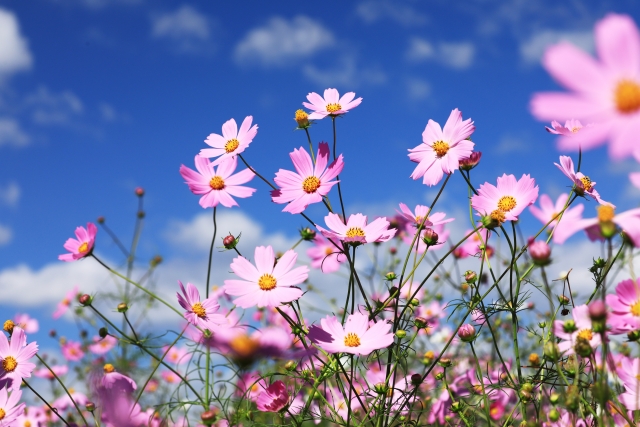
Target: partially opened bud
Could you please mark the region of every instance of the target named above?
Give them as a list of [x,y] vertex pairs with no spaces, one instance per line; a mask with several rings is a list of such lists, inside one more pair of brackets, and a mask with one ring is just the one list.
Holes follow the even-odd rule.
[[470,324],[464,324],[458,329],[458,333],[457,334],[460,339],[465,342],[472,342],[475,338],[476,337],[475,328]]
[[551,250],[549,246],[546,242],[542,241],[535,241],[529,245],[529,253],[534,263],[539,266],[544,266],[550,264],[551,260],[550,258]]
[[428,246],[432,246],[437,244],[439,236],[438,235],[433,229],[428,228],[424,231],[422,241]]

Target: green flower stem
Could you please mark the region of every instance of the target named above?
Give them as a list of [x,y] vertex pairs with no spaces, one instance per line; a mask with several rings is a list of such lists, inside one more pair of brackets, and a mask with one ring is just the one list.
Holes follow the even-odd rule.
[[52,407],[47,400],[43,397],[32,387],[30,385],[23,377],[22,381],[39,399],[43,401],[46,405],[65,425],[70,427],[70,425],[60,414],[57,409],[57,408]]
[[491,426],[490,407],[487,393],[486,392],[483,379],[480,363],[473,345],[473,342],[469,342],[474,357],[476,368],[477,377],[480,383],[482,390],[487,421],[488,426]]
[[[338,193],[341,209],[343,221],[346,223],[347,220],[345,212],[344,206],[341,189],[341,183],[338,175],[337,177],[336,175]],[[336,146],[337,140],[336,125],[335,120],[336,116],[331,115],[332,120],[333,136],[333,160],[335,161],[337,156],[336,155]]]
[[212,259],[217,230],[216,214],[217,206],[213,206],[213,227],[214,225],[213,235],[210,247],[208,262],[207,272],[206,287],[206,298],[210,297],[209,296],[210,286],[210,279],[212,263]]
[[305,127],[304,129],[306,133],[310,148],[310,151],[314,166],[316,164],[316,160],[315,157],[313,144],[312,142],[308,128],[309,127]]

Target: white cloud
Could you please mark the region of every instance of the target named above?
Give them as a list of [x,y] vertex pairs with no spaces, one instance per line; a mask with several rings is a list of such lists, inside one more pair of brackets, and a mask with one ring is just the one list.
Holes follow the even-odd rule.
[[464,69],[471,66],[475,57],[475,47],[473,43],[469,42],[441,42],[434,44],[424,39],[417,37],[410,39],[410,46],[406,53],[406,58],[411,61],[415,61],[434,60],[448,67],[456,69]]
[[33,109],[32,114],[33,121],[41,125],[56,124],[67,124],[76,116],[83,114],[84,110],[84,106],[81,100],[72,92],[67,90],[59,93],[54,93],[42,85],[38,90],[26,97],[25,102],[26,106]]
[[529,38],[521,42],[519,49],[522,60],[527,64],[538,63],[541,59],[547,47],[562,41],[566,41],[570,42],[583,50],[590,52],[594,52],[594,41],[592,31],[566,31],[546,29],[532,34]]
[[386,82],[387,78],[385,73],[378,68],[361,68],[357,63],[355,58],[351,56],[345,56],[336,66],[330,69],[320,69],[313,65],[306,65],[303,69],[303,74],[309,79],[323,86],[343,86],[356,87],[361,84],[381,84]]
[[406,88],[408,97],[415,100],[419,100],[427,98],[431,93],[431,85],[426,81],[422,79],[416,78],[409,78],[406,82]]
[[0,118],[0,146],[4,145],[21,146],[27,145],[30,141],[30,137],[22,130],[18,121],[12,118]]
[[258,63],[265,66],[282,66],[306,58],[310,57],[319,51],[334,45],[335,41],[333,34],[320,23],[306,16],[298,16],[289,21],[280,17],[274,17],[264,26],[251,30],[235,48],[235,58],[240,63]]
[[8,206],[15,207],[19,200],[21,194],[21,190],[17,183],[11,181],[6,187],[0,187],[0,203]]
[[170,40],[178,51],[183,52],[194,52],[201,51],[205,46],[211,35],[211,25],[208,18],[191,6],[183,5],[175,11],[166,13],[160,15],[152,16],[152,36],[156,38],[161,38]]
[[0,76],[7,75],[23,70],[29,69],[33,63],[33,59],[29,49],[27,40],[21,35],[18,21],[14,13],[10,12],[5,9],[0,8]]
[[0,246],[2,246],[8,244],[11,240],[13,236],[12,230],[9,228],[0,224]]
[[427,17],[408,5],[386,0],[369,0],[359,3],[356,9],[356,14],[366,23],[370,24],[385,19],[389,19],[404,26],[412,26],[421,25],[427,22]]

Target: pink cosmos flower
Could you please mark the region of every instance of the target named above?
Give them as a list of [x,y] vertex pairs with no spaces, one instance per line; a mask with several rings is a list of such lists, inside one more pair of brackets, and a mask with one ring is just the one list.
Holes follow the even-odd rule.
[[51,380],[55,379],[53,373],[59,377],[67,374],[68,370],[68,365],[50,365],[51,371],[45,367],[36,370],[32,373],[36,377]]
[[165,361],[179,365],[189,362],[189,352],[186,348],[182,347],[174,346],[169,349],[167,345],[162,348],[163,355],[168,350],[168,352],[165,357]]
[[135,381],[128,377],[115,371],[115,369],[112,364],[105,364],[103,368],[104,375],[102,376],[101,383],[102,387],[109,389],[114,388],[114,387],[120,390],[124,390],[128,392],[131,392],[137,389]]
[[568,42],[559,43],[547,49],[542,61],[544,67],[559,83],[569,89],[570,93],[547,92],[535,94],[530,105],[533,115],[540,120],[567,119],[573,118],[587,122],[594,122],[595,126],[587,132],[581,132],[576,135],[572,148],[590,149],[599,146],[606,140],[610,140],[609,153],[613,159],[620,159],[629,155],[638,149],[637,136],[640,132],[640,34],[632,18],[626,15],[609,14],[595,25],[596,48],[600,61],[595,60]]
[[606,301],[611,310],[608,321],[613,329],[611,333],[623,333],[636,330],[640,330],[640,284],[632,279],[628,279],[620,282],[616,287],[616,293],[606,295]]
[[584,230],[591,241],[603,241],[607,237],[611,237],[619,231],[618,228],[624,232],[631,241],[635,247],[640,247],[640,208],[636,208],[617,214],[613,206],[607,205],[597,205],[598,216],[594,218],[588,218],[579,220],[561,227],[557,231],[557,242],[561,244],[577,231]]
[[75,231],[76,239],[70,238],[65,242],[64,247],[70,253],[59,255],[59,260],[68,262],[80,259],[90,255],[94,247],[95,237],[97,233],[97,227],[92,223],[87,223],[87,229],[81,226],[77,227]]
[[319,234],[313,239],[314,246],[307,250],[307,254],[311,260],[311,267],[314,268],[319,269],[324,273],[331,273],[339,270],[340,264],[346,261],[346,256],[337,249],[341,247],[340,242],[333,239],[327,239]]
[[260,246],[255,249],[255,266],[242,256],[236,257],[231,264],[232,271],[243,280],[225,280],[224,290],[228,295],[239,296],[232,302],[242,308],[248,308],[253,306],[264,307],[275,307],[296,300],[302,296],[302,290],[296,286],[305,281],[308,276],[308,267],[304,266],[293,268],[297,258],[297,253],[292,250],[286,252],[276,261],[272,246]]
[[21,390],[15,388],[11,394],[8,393],[9,389],[5,388],[0,388],[0,411],[3,415],[3,417],[0,421],[0,426],[18,426],[18,424],[14,422],[24,413],[25,403],[19,403],[22,394]]
[[71,341],[66,341],[61,347],[61,351],[66,360],[71,361],[78,361],[82,359],[85,354],[79,342]]
[[367,355],[375,350],[387,347],[393,343],[394,339],[394,335],[390,332],[391,325],[385,321],[380,321],[370,324],[367,316],[360,313],[356,313],[349,315],[343,328],[336,316],[328,316],[321,320],[321,328],[314,324],[310,329],[308,336],[310,340],[329,353],[348,353],[358,355]]
[[[488,241],[492,234],[490,230],[482,229],[474,233],[461,245],[454,251],[454,255],[458,258],[462,258],[480,256],[482,253],[482,247],[484,244],[486,255],[490,257],[493,253],[493,248],[488,245]],[[472,232],[472,228],[465,231],[465,236]]]
[[[420,254],[424,253],[427,248],[427,245],[424,240],[425,236],[428,232],[434,232],[438,235],[437,244],[429,246],[429,250],[432,251],[445,247],[444,245],[449,237],[449,231],[445,230],[444,223],[449,221],[445,221],[431,227],[420,230],[420,235],[415,242],[413,250]],[[411,245],[417,230],[414,224],[407,224],[404,231],[399,234],[405,244]]]
[[25,426],[38,427],[46,425],[47,417],[43,409],[38,407],[32,406],[28,406],[24,408],[24,412],[16,418],[16,426],[21,427]]
[[239,377],[236,386],[237,387],[234,394],[239,397],[244,397],[250,400],[255,401],[262,392],[267,386],[266,381],[258,371],[242,373]]
[[269,412],[278,412],[285,408],[289,403],[289,394],[284,383],[279,380],[272,383],[271,385],[261,392],[256,401],[257,407],[260,411]]
[[567,156],[560,156],[560,164],[554,163],[567,177],[573,181],[575,188],[575,192],[580,196],[588,195],[601,204],[615,206],[608,202],[602,200],[599,194],[595,189],[596,182],[591,180],[581,172],[575,172],[573,162],[571,158]]
[[409,209],[404,203],[400,203],[399,206],[402,211],[396,211],[411,223],[412,226],[417,227],[422,223],[424,227],[431,228],[437,225],[448,223],[454,221],[454,218],[444,219],[447,214],[440,212],[436,212],[430,215],[430,211],[429,207],[422,205],[417,205],[414,212]]
[[[565,193],[560,195],[554,204],[549,196],[545,194],[541,195],[540,198],[539,206],[530,206],[529,209],[532,215],[533,215],[544,224],[550,223],[549,225],[549,229],[554,229],[558,224],[558,219],[559,214],[564,208],[568,199],[569,195]],[[579,204],[565,210],[560,223],[560,227],[566,227],[582,219],[582,213],[585,205]],[[558,243],[556,231],[553,238],[554,243]]]
[[36,333],[39,329],[39,324],[37,319],[32,318],[27,314],[16,314],[14,318],[14,323],[22,329],[28,334],[32,333]]
[[4,382],[8,380],[10,383],[7,387],[15,391],[19,389],[23,378],[27,378],[31,377],[31,373],[35,368],[35,364],[28,362],[38,351],[38,345],[34,342],[26,344],[26,335],[20,327],[15,326],[12,333],[10,342],[3,333],[0,333],[0,382]]
[[601,337],[599,333],[595,333],[592,328],[592,322],[589,313],[588,305],[583,305],[574,307],[572,314],[575,325],[574,331],[566,331],[565,321],[556,320],[554,323],[554,334],[562,340],[558,345],[559,350],[567,356],[575,353],[574,349],[578,337],[586,339],[589,343],[592,349],[594,349],[601,344]]
[[410,176],[415,180],[423,177],[423,183],[430,186],[436,185],[442,179],[444,174],[450,174],[459,168],[459,161],[470,157],[473,151],[474,143],[466,139],[476,130],[471,119],[463,120],[461,112],[456,108],[451,113],[443,130],[438,123],[430,119],[422,135],[423,143],[409,151],[410,160],[419,164]]
[[545,128],[548,132],[553,134],[560,135],[557,141],[557,146],[560,151],[571,150],[577,150],[579,147],[579,142],[575,139],[579,132],[581,137],[585,136],[585,133],[593,131],[593,124],[590,123],[585,126],[578,120],[572,119],[566,121],[564,126],[555,120],[551,122],[552,128],[546,127]]
[[640,172],[633,172],[629,174],[629,179],[633,185],[637,188],[640,188]]
[[52,318],[56,319],[62,316],[69,308],[72,302],[78,294],[79,292],[77,285],[72,290],[68,292],[63,300],[59,303],[57,308],[55,312],[53,313]]
[[389,222],[385,217],[378,218],[367,225],[367,216],[358,213],[350,216],[346,224],[342,222],[339,215],[334,213],[329,213],[325,218],[325,223],[331,230],[326,230],[316,224],[316,228],[327,238],[333,238],[348,243],[359,244],[377,242],[384,242],[390,240],[395,234],[397,230],[394,228],[389,229]]
[[53,407],[57,408],[58,410],[63,411],[73,406],[72,398],[81,407],[85,405],[89,401],[86,395],[72,388],[68,388],[71,398],[65,393],[51,403]]
[[240,172],[233,174],[237,166],[237,157],[228,158],[220,161],[217,170],[209,160],[203,157],[195,156],[195,163],[197,172],[183,165],[180,168],[180,172],[192,192],[198,195],[202,195],[199,202],[203,208],[215,207],[220,204],[226,207],[238,206],[237,202],[232,197],[246,198],[251,196],[256,190],[252,188],[239,185],[249,182],[256,175],[250,169],[246,169]]
[[625,392],[618,396],[620,400],[626,407],[630,411],[640,409],[640,359],[636,358],[630,359],[626,358],[622,360],[620,367],[616,371],[616,373],[622,382],[625,388]]
[[186,320],[190,323],[200,328],[214,331],[217,325],[228,323],[226,317],[221,314],[216,314],[220,307],[214,299],[210,297],[202,301],[200,299],[200,295],[196,287],[192,283],[187,283],[186,290],[181,281],[178,281],[182,294],[177,293],[178,302],[186,311],[184,315]]
[[308,94],[307,97],[309,103],[303,101],[303,105],[307,108],[314,111],[309,116],[309,120],[322,119],[328,116],[334,117],[345,113],[359,105],[363,101],[361,97],[354,100],[355,96],[355,92],[347,92],[341,98],[336,88],[329,88],[324,91],[324,98],[314,92]]
[[294,214],[303,212],[310,204],[321,202],[323,197],[327,195],[331,189],[339,181],[331,181],[342,171],[344,164],[342,154],[327,167],[329,155],[329,148],[327,143],[323,142],[319,144],[315,167],[310,156],[303,147],[294,150],[290,155],[297,173],[282,169],[277,172],[274,180],[280,188],[271,192],[272,200],[278,204],[289,203],[282,211]]
[[161,372],[161,376],[164,381],[169,384],[177,384],[181,382],[182,381],[178,375],[177,375],[172,371],[166,370]]
[[93,354],[100,355],[106,354],[118,344],[118,339],[110,335],[107,335],[103,338],[96,336],[93,337],[94,344],[89,344],[88,348]]
[[534,203],[538,196],[539,187],[535,185],[535,180],[531,178],[528,174],[523,175],[520,180],[516,180],[515,176],[503,174],[503,176],[497,178],[497,186],[487,183],[481,185],[477,195],[474,195],[471,200],[472,207],[482,216],[488,215],[494,220],[501,224],[507,220],[514,221],[518,221],[518,215],[528,206]]
[[236,121],[233,118],[224,123],[222,127],[222,135],[211,133],[204,142],[213,148],[202,149],[199,154],[201,157],[212,158],[217,157],[219,158],[212,162],[212,166],[216,166],[224,160],[242,153],[248,146],[256,135],[258,127],[257,125],[252,125],[253,116],[247,116],[244,120],[238,132]]

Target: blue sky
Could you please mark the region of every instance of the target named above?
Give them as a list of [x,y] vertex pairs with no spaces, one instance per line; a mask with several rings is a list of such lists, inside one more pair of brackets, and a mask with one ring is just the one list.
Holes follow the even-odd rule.
[[[391,215],[398,202],[429,204],[436,191],[408,178],[415,165],[407,159],[407,150],[419,144],[428,118],[443,124],[453,107],[474,120],[476,149],[483,152],[482,165],[473,173],[476,186],[505,173],[531,173],[543,191],[556,196],[569,184],[552,164],[558,157],[553,138],[528,112],[528,102],[533,92],[558,88],[538,63],[545,46],[565,38],[588,50],[593,51],[592,25],[610,11],[640,16],[640,6],[632,1],[600,2],[508,1],[431,2],[371,0],[323,3],[313,8],[302,2],[189,2],[129,0],[36,0],[3,2],[0,6],[0,310],[32,310],[59,299],[63,284],[74,274],[83,277],[85,267],[55,267],[63,244],[77,226],[105,215],[109,226],[129,241],[137,202],[133,194],[135,186],[145,187],[147,217],[140,255],[142,262],[159,252],[169,259],[184,259],[190,253],[187,229],[203,211],[177,172],[181,163],[191,167],[208,133],[220,133],[222,122],[251,115],[260,128],[245,157],[260,172],[271,179],[279,168],[292,169],[288,152],[307,143],[303,132],[294,132],[293,115],[309,92],[335,87],[341,92],[354,91],[364,102],[338,122],[338,146],[347,164],[341,177],[348,213],[362,211],[372,215]],[[300,217],[280,212],[283,206],[271,203],[267,187],[256,179],[251,184],[259,191],[250,199],[240,201],[241,222],[228,216],[228,224],[245,224],[257,233],[255,245],[264,235],[287,244],[304,221]],[[606,150],[589,151],[584,161],[604,198],[624,209],[636,206],[639,193],[630,187],[626,173],[639,169],[633,162],[605,163]],[[441,208],[464,213],[467,192],[460,176],[456,174]],[[3,299],[2,291],[36,282],[57,289],[40,298]],[[330,121],[324,120],[310,129],[315,143],[331,139]],[[99,251],[116,259],[116,247],[101,233]],[[320,206],[308,210],[318,222],[324,214]],[[539,225],[527,214],[532,230]],[[584,212],[594,215],[592,202]],[[173,284],[179,277],[162,279]]]

